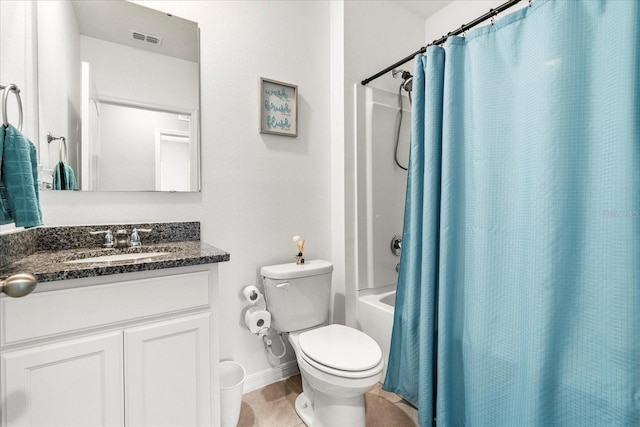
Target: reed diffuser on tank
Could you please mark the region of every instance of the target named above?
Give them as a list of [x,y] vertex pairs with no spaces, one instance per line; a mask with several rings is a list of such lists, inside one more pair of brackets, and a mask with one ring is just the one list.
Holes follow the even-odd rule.
[[305,240],[304,240],[299,236],[294,236],[293,239],[297,246],[298,253],[295,257],[296,260],[296,264],[301,265],[299,264],[304,264],[305,261],[303,256]]

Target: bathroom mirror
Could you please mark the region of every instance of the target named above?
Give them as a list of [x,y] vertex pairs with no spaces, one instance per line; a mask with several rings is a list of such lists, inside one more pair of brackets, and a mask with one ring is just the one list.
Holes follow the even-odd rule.
[[36,2],[39,115],[39,139],[40,189],[59,190],[60,161],[70,168],[80,191],[200,191],[200,185],[200,94],[199,29],[197,23],[123,0],[89,1],[60,0]]

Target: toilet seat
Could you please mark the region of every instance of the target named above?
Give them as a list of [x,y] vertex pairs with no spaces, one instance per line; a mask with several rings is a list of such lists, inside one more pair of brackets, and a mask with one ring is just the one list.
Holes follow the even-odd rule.
[[326,374],[346,379],[359,379],[371,377],[379,374],[382,370],[384,366],[384,361],[381,359],[378,365],[372,369],[361,371],[346,371],[335,369],[319,363],[308,357],[304,352],[300,352],[300,357],[312,367]]
[[371,337],[356,329],[341,325],[334,324],[302,332],[298,338],[300,355],[312,366],[327,373],[347,378],[363,378],[379,373],[383,366],[382,353],[380,347]]

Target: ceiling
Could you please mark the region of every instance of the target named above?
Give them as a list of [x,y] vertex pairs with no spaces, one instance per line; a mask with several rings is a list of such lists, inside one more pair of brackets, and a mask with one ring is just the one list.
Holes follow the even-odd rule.
[[[80,34],[91,37],[129,46],[194,62],[198,62],[198,27],[196,23],[136,4],[125,1],[101,0],[84,1],[72,0],[72,5]],[[158,45],[149,44],[132,38],[132,31],[156,37],[161,40]]]
[[414,13],[426,19],[453,1],[454,0],[395,0],[395,4],[396,3]]
[[[127,2],[105,0],[99,1],[80,1],[74,0],[72,3],[81,34],[97,38],[148,50],[197,62],[197,40],[197,24],[131,3]],[[454,0],[393,0],[398,5],[425,19],[429,17]],[[136,40],[131,39],[131,29],[160,38],[162,43],[157,46],[149,46]]]

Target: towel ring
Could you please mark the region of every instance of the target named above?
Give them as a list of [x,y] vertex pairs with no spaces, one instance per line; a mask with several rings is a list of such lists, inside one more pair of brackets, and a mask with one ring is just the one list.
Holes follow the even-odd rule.
[[[52,132],[47,132],[47,140],[48,144],[55,140],[59,140],[59,156],[60,162],[66,162],[67,160],[67,149],[66,138],[63,136],[58,137],[54,137],[51,133]],[[63,148],[63,146],[64,148],[64,158],[62,154]]]
[[[66,138],[62,136],[61,138],[60,136],[59,150],[60,162],[67,162],[67,149]],[[64,156],[63,158],[62,151],[64,145]]]
[[15,94],[17,100],[19,115],[18,130],[22,131],[23,116],[23,112],[21,99],[20,94],[20,89],[14,84],[10,84],[6,86],[0,85],[0,89],[4,90],[2,98],[2,117],[4,126],[7,127],[9,123],[7,115],[7,103],[9,91]]

